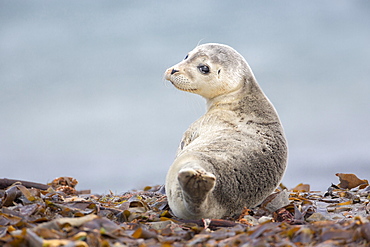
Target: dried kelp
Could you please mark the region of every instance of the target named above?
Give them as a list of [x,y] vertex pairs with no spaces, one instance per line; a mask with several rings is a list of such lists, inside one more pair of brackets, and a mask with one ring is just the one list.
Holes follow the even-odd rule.
[[310,185],[301,184],[288,191],[283,185],[259,206],[252,209],[245,209],[241,215],[234,219],[219,219],[185,220],[174,217],[168,207],[163,188],[159,186],[149,187],[142,191],[133,191],[118,195],[113,194],[99,195],[83,192],[83,194],[75,189],[78,180],[63,177],[57,179],[42,189],[31,188],[21,183],[15,183],[0,191],[0,246],[7,246],[194,246],[311,246],[315,245],[328,246],[370,246],[370,188],[366,180],[358,179],[354,174],[340,174],[340,185],[331,185],[326,192],[310,191]]

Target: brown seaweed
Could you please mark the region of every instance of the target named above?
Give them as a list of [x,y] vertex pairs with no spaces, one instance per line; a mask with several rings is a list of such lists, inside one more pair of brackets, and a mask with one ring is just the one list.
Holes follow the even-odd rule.
[[184,220],[172,216],[161,186],[148,187],[141,191],[132,191],[121,194],[94,195],[86,192],[82,193],[76,190],[77,180],[63,177],[55,180],[44,188],[27,187],[23,182],[14,182],[0,192],[0,246],[111,246],[116,245],[143,246],[236,246],[244,244],[248,246],[312,246],[316,245],[329,246],[370,246],[370,189],[366,180],[354,178],[351,174],[339,174],[340,184],[330,186],[327,192],[310,191],[309,185],[301,184],[290,190],[282,185],[258,207],[244,210],[242,214],[235,218],[223,219]]

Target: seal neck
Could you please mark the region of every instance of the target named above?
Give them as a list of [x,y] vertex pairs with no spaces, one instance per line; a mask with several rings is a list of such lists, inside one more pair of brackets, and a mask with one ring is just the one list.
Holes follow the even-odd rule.
[[233,110],[234,111],[236,107],[239,108],[242,103],[240,102],[244,102],[246,98],[251,97],[252,94],[256,96],[259,95],[264,95],[262,91],[258,85],[253,77],[248,80],[247,80],[242,84],[238,87],[233,90],[221,95],[219,95],[211,99],[206,99],[207,101],[207,110],[209,111],[215,109]]
[[207,110],[209,111],[212,109],[232,109],[234,105],[238,104],[240,100],[243,96],[243,87],[241,87],[231,92],[217,96],[211,99],[206,99],[207,101]]
[[207,112],[218,111],[218,110],[225,111],[230,111],[244,115],[253,116],[254,120],[258,121],[267,122],[275,122],[279,121],[277,114],[273,106],[261,89],[255,81],[250,81],[246,83],[241,87],[233,91],[223,95],[220,95],[216,97],[211,99],[207,99]]

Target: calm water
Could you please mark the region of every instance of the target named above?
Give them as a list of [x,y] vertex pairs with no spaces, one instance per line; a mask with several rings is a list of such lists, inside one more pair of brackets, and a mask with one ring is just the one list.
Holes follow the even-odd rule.
[[162,79],[165,69],[178,62],[198,43],[215,42],[229,44],[245,56],[263,89],[278,110],[289,142],[289,166],[283,181],[290,188],[301,182],[310,183],[313,189],[322,190],[337,180],[335,172],[355,172],[359,177],[370,179],[370,7],[369,1],[245,1],[235,5],[225,1],[189,1],[185,3],[152,1],[37,1],[0,0],[0,177],[46,182],[60,176],[73,176],[79,181],[78,189],[91,189],[96,193],[119,192],[148,185],[163,184],[167,170],[172,162],[182,134],[192,122],[205,112],[204,101],[198,96],[178,91]]

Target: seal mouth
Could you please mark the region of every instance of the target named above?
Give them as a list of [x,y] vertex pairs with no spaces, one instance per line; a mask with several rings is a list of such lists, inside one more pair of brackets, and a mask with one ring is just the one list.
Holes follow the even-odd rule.
[[178,72],[180,71],[173,68],[170,68],[166,70],[165,75],[165,79],[171,82],[172,85],[176,87],[176,88],[180,90],[189,92],[193,93],[197,91],[199,89],[193,88],[188,88],[179,86],[183,84],[188,84],[188,82],[184,82],[184,80],[180,80],[180,84],[178,81],[177,83],[173,81],[177,81],[178,77],[174,75],[177,71]]
[[184,88],[179,86],[174,83],[175,82],[170,81],[173,86],[174,86],[178,89],[184,91],[190,92],[194,92],[198,90],[199,89],[191,88]]

